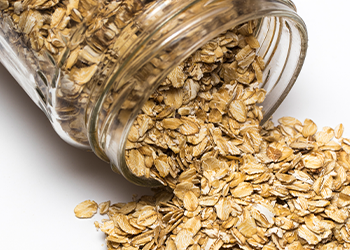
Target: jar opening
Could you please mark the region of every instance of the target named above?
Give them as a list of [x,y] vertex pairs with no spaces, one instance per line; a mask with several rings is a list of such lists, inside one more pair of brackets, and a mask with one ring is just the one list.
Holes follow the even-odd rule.
[[[137,184],[149,186],[149,183],[129,175],[125,162],[124,151],[129,131],[137,114],[148,98],[168,74],[187,57],[208,41],[225,31],[240,24],[251,20],[260,19],[260,26],[257,36],[263,47],[258,53],[268,58],[269,65],[264,72],[264,87],[269,89],[272,97],[263,103],[268,118],[282,101],[293,85],[304,61],[306,49],[307,37],[305,25],[295,12],[281,2],[258,1],[257,5],[253,5],[239,1],[242,5],[238,11],[236,5],[229,1],[210,1],[210,5],[206,5],[205,1],[196,1],[189,7],[184,9],[171,18],[158,29],[142,41],[135,40],[135,46],[131,48],[126,61],[121,64],[117,64],[116,69],[109,79],[103,95],[95,107],[89,127],[90,142],[94,149],[95,153],[105,160],[110,160],[112,165],[120,171],[128,180]],[[112,90],[120,96],[124,96],[113,104],[111,110],[105,119],[100,119],[99,115],[103,104],[108,95]],[[282,42],[289,42],[287,51]]]

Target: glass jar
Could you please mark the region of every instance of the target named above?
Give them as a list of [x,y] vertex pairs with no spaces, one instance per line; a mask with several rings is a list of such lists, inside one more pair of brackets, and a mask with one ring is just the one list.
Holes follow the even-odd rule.
[[267,120],[282,102],[292,87],[302,67],[306,54],[308,37],[305,24],[297,14],[294,4],[288,0],[121,0],[110,1],[90,0],[67,0],[60,3],[56,0],[44,1],[32,4],[28,1],[16,2],[4,0],[0,4],[0,60],[22,87],[47,116],[57,133],[69,144],[85,149],[91,149],[103,160],[110,163],[114,171],[120,173],[131,182],[145,186],[158,186],[159,182],[134,176],[126,166],[124,152],[129,130],[136,116],[149,97],[172,70],[206,42],[225,31],[242,23],[258,19],[258,27],[255,34],[261,45],[257,54],[265,59],[266,67],[263,72],[264,80],[262,86],[267,92],[266,100],[262,103],[265,114],[263,122]]

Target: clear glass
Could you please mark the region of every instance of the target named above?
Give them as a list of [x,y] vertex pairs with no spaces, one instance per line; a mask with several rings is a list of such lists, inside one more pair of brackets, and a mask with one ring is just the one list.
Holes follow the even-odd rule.
[[[268,94],[263,106],[265,122],[277,108],[291,89],[302,67],[306,54],[308,37],[305,24],[297,14],[294,4],[288,0],[160,0],[129,0],[106,2],[100,2],[93,0],[80,0],[79,6],[57,6],[52,2],[53,6],[46,8],[24,12],[25,6],[3,9],[0,13],[0,60],[34,101],[45,113],[59,135],[67,142],[77,147],[91,149],[102,159],[110,163],[114,171],[120,173],[131,182],[145,186],[159,186],[158,182],[133,176],[125,164],[124,151],[129,130],[142,105],[171,71],[191,54],[209,40],[232,27],[251,20],[260,20],[256,35],[261,45],[258,54],[263,57],[266,63],[263,85]],[[58,8],[65,9],[66,16],[61,17]],[[31,21],[43,19],[43,25]]]

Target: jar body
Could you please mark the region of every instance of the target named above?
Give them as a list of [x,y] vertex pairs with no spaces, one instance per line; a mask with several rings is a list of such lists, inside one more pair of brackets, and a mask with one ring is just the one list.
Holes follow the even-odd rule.
[[264,103],[265,119],[269,117],[282,101],[294,83],[304,61],[307,45],[307,35],[305,25],[295,12],[294,6],[290,1],[280,0],[271,1],[257,0],[244,1],[240,0],[155,1],[129,0],[102,3],[95,1],[70,1],[66,6],[52,2],[37,6],[10,4],[2,7],[0,26],[0,45],[1,61],[35,102],[45,113],[60,136],[66,141],[75,146],[87,149],[91,148],[101,159],[111,162],[112,168],[136,184],[152,186],[157,185],[154,181],[135,178],[128,170],[125,164],[124,151],[127,136],[133,121],[144,103],[165,77],[188,56],[202,45],[226,30],[249,20],[258,19],[259,23],[256,35],[261,45],[258,53],[266,62],[263,85],[268,94]]

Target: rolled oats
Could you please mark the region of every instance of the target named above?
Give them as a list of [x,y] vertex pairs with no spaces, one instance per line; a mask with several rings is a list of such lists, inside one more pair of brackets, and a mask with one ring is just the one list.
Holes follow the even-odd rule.
[[[332,249],[349,249],[350,235],[349,213],[350,199],[350,140],[342,137],[344,128],[340,123],[334,130],[328,126],[317,132],[317,125],[311,119],[305,119],[304,124],[292,117],[282,117],[276,127],[271,120],[261,127],[262,111],[258,104],[264,100],[266,92],[258,86],[262,81],[265,64],[262,58],[255,55],[260,43],[253,37],[256,22],[249,22],[230,30],[209,42],[191,56],[173,71],[144,105],[130,131],[125,155],[127,166],[137,176],[148,177],[156,179],[167,187],[157,190],[154,196],[145,196],[136,201],[125,204],[100,203],[101,214],[107,213],[108,217],[98,228],[105,233],[108,249],[192,249],[261,249],[265,250],[286,249],[290,250],[313,249],[321,250]],[[88,206],[80,206],[79,211],[91,215],[91,201]],[[78,56],[90,61],[90,68],[95,65],[88,55],[79,52]],[[90,75],[77,73],[82,85]],[[225,56],[229,50],[231,57]]]
[[94,216],[97,212],[98,208],[98,204],[95,201],[87,200],[77,205],[74,210],[76,217],[81,218],[90,218]]
[[[268,129],[258,128],[258,133],[263,136],[261,144],[265,143],[281,153],[270,153],[271,158],[267,155],[266,146],[260,145],[260,151],[247,155],[241,153],[239,157],[231,159],[220,156],[219,151],[214,149],[202,156],[199,163],[193,162],[180,174],[178,183],[173,193],[163,190],[151,197],[143,197],[138,202],[120,205],[117,211],[109,210],[110,223],[114,231],[106,230],[107,225],[98,227],[107,234],[107,244],[117,243],[126,248],[130,244],[137,249],[161,249],[163,245],[167,249],[293,249],[347,249],[349,240],[348,223],[350,201],[349,176],[350,157],[341,147],[334,151],[329,149],[323,150],[319,147],[293,147],[292,154],[283,159],[283,151],[296,140],[307,139],[313,144],[323,144],[334,136],[331,128],[326,127],[319,132],[315,131],[308,132],[304,138],[302,129],[294,133],[284,133],[285,129],[280,126],[269,126]],[[281,125],[287,126],[317,126],[309,122],[302,125],[295,119],[288,117],[280,119]],[[280,134],[280,146],[270,139],[270,133]],[[226,186],[230,188],[232,195],[219,192]],[[268,176],[255,185],[256,180],[264,175]],[[266,154],[261,161],[257,154]],[[339,144],[346,139],[340,138]],[[319,135],[322,139],[318,141]]]
[[343,124],[340,124],[336,126],[334,130],[335,136],[336,139],[340,139],[342,137],[344,130]]

